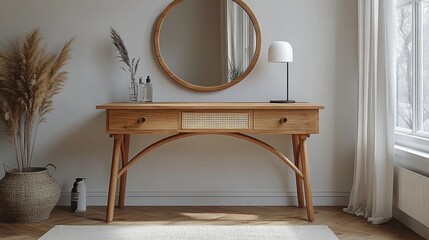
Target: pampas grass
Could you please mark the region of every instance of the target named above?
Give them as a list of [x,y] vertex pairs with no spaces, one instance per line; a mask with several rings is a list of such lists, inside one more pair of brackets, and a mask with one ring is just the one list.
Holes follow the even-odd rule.
[[30,171],[31,165],[38,128],[40,123],[44,122],[47,114],[53,109],[53,96],[59,93],[67,79],[67,72],[61,70],[70,58],[70,49],[73,39],[66,42],[61,50],[58,54],[51,55],[46,52],[46,48],[40,46],[41,38],[39,29],[35,29],[26,35],[22,44],[18,41],[13,41],[8,49],[2,46],[0,49],[0,118],[6,123],[7,129],[7,133],[11,138],[15,151],[17,165],[20,172]]
[[117,50],[119,54],[117,57],[117,59],[118,57],[120,62],[122,62],[126,65],[127,69],[123,67],[121,67],[122,70],[129,74],[130,77],[132,81],[136,80],[135,76],[137,71],[140,60],[140,58],[136,59],[137,58],[133,58],[130,62],[130,60],[127,49],[121,37],[117,31],[113,28],[111,26],[110,30],[111,36],[113,43]]

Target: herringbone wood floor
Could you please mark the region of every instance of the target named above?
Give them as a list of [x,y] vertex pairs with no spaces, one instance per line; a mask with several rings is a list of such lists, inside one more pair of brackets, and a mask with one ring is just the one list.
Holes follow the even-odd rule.
[[[293,207],[125,207],[124,209],[115,209],[115,218],[112,224],[123,225],[242,225],[246,224],[253,225],[262,225],[267,224],[278,225],[282,224],[291,225],[305,225],[309,224],[324,225],[328,225],[341,240],[359,239],[372,240],[386,240],[390,239],[413,240],[418,240],[423,239],[402,224],[395,220],[383,225],[372,225],[366,222],[364,219],[343,213],[341,207],[316,207],[316,220],[313,224],[306,221],[306,217],[305,210]],[[50,219],[39,223],[27,224],[16,224],[0,223],[0,238],[11,240],[18,240],[36,239],[41,236],[55,225],[104,225],[105,211],[105,207],[89,207],[87,212],[82,214],[76,214],[70,213],[69,208],[59,207],[52,212]]]

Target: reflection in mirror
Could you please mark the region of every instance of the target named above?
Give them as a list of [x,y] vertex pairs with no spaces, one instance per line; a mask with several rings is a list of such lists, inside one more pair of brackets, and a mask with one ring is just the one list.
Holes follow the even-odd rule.
[[159,35],[159,50],[166,65],[174,75],[192,85],[207,87],[223,85],[240,78],[252,62],[257,48],[257,38],[254,24],[246,11],[234,1],[230,0],[183,0],[168,12],[161,27]]

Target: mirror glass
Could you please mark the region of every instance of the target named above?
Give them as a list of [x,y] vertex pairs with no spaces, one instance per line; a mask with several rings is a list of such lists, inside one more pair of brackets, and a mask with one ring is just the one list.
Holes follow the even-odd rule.
[[159,31],[159,54],[167,68],[179,79],[192,85],[204,87],[213,87],[227,84],[241,79],[251,71],[246,71],[252,63],[255,64],[257,59],[257,31],[251,18],[244,8],[236,3],[242,1],[224,0],[183,0],[173,6],[166,14]]

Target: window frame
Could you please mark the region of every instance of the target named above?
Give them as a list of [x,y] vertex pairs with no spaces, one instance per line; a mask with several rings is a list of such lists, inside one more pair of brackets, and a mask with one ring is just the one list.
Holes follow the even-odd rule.
[[[397,126],[395,121],[395,144],[401,146],[427,153],[429,153],[429,132],[422,131],[423,127],[423,52],[418,50],[423,48],[423,3],[426,0],[397,0],[396,10],[407,5],[412,5],[412,43],[413,41],[412,50],[412,99],[412,129],[403,128]],[[395,119],[398,118],[396,114]],[[396,77],[395,79],[397,83]]]

